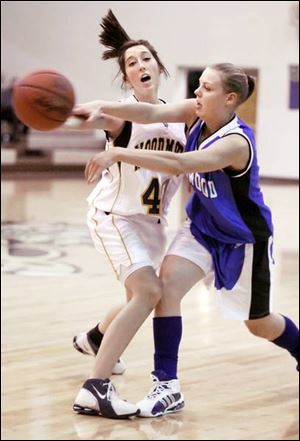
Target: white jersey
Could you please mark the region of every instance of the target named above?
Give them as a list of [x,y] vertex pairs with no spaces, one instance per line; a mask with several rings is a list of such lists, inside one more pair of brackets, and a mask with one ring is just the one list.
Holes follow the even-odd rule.
[[[157,172],[148,170],[124,163],[116,163],[103,173],[101,179],[87,199],[89,204],[100,210],[114,214],[127,216],[131,215],[142,214],[156,217],[165,222],[168,209],[171,200],[181,182],[181,176],[167,175]],[[184,123],[167,123],[139,124],[126,122],[121,134],[113,141],[107,141],[106,150],[118,146],[133,150],[138,149],[169,151],[180,153],[184,151],[185,142]],[[133,96],[124,101],[137,101]]]

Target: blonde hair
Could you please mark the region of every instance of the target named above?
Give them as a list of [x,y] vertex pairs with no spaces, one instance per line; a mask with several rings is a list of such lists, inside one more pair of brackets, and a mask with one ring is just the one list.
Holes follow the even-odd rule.
[[248,99],[254,91],[255,83],[255,79],[251,76],[247,75],[241,68],[230,63],[218,63],[220,64],[215,64],[209,67],[222,73],[222,81],[223,87],[226,93],[235,92],[238,96],[238,105],[242,103]]

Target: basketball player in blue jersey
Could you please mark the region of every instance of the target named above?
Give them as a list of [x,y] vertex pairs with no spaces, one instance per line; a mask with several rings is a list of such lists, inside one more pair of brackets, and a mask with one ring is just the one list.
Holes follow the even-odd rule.
[[110,168],[117,160],[165,173],[177,175],[187,173],[194,190],[186,206],[188,219],[175,237],[162,264],[160,273],[164,294],[156,308],[154,322],[155,370],[152,374],[154,382],[153,387],[145,399],[138,403],[142,416],[153,417],[179,410],[181,406],[177,376],[177,358],[181,335],[180,303],[185,294],[201,279],[208,280],[212,277],[224,312],[231,318],[243,320],[250,332],[287,350],[299,362],[299,330],[292,320],[271,310],[271,274],[273,265],[272,242],[273,228],[270,209],[265,205],[259,182],[256,146],[253,130],[235,114],[236,109],[253,93],[254,80],[233,64],[217,64],[205,69],[199,80],[199,86],[195,92],[197,98],[163,106],[155,106],[146,103],[122,104],[99,102],[98,110],[90,114],[90,121],[96,121],[99,116],[108,114],[142,123],[167,122],[185,122],[190,129],[185,152],[181,156],[170,152],[143,151],[137,150],[133,152],[119,148],[96,155],[86,166],[87,181],[92,181],[104,170]]
[[[101,327],[97,326],[87,333],[81,333],[74,338],[74,347],[84,353],[96,355],[96,361],[90,377],[83,385],[77,396],[73,407],[76,412],[91,415],[99,415],[110,418],[126,418],[137,415],[139,411],[137,406],[118,397],[114,386],[109,378],[112,373],[121,373],[124,368],[118,359],[139,328],[151,312],[162,296],[162,284],[155,271],[162,261],[166,242],[165,226],[168,207],[171,199],[180,184],[181,177],[148,170],[123,163],[118,163],[105,172],[89,197],[88,224],[96,249],[105,254],[110,262],[117,278],[124,284],[128,302],[121,308],[116,308],[110,311]],[[156,104],[161,102],[157,96],[161,73],[168,74],[154,48],[146,40],[131,40],[111,11],[102,19],[100,39],[101,43],[109,49],[102,54],[104,59],[117,58],[124,83],[133,90],[133,95],[125,101],[132,102],[142,101]],[[137,148],[147,148],[183,152],[185,143],[184,123],[178,123],[141,125],[110,116],[104,116],[92,127],[105,130],[107,137],[106,150],[112,150],[116,144],[127,150],[133,151]],[[76,128],[81,129],[91,128],[90,124],[83,121]],[[93,108],[93,103],[87,106]]]

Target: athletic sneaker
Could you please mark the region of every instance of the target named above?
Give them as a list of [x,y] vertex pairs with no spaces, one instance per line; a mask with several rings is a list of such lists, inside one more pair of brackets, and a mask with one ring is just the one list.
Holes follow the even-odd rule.
[[111,381],[107,379],[102,380],[98,379],[89,379],[84,383],[77,396],[74,403],[73,408],[74,411],[81,414],[92,415],[98,415],[109,418],[118,419],[134,417],[139,414],[139,410],[136,405],[123,400],[119,397],[115,388]]
[[[82,353],[87,355],[96,356],[97,353],[99,349],[99,346],[94,343],[90,338],[88,334],[89,333],[81,333],[76,336],[74,336],[73,341],[73,345],[75,349]],[[122,359],[119,359],[113,368],[112,373],[116,375],[120,375],[124,373],[126,368],[124,363]]]
[[140,410],[140,417],[156,417],[167,414],[180,411],[184,406],[184,397],[180,390],[179,380],[175,379],[171,380],[167,380],[167,376],[164,371],[154,371],[150,374],[154,384],[149,393],[143,400],[137,403],[137,405]]

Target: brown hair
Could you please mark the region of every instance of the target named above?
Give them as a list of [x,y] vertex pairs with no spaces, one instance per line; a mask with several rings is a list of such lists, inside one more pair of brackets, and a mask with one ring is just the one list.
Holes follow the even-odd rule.
[[222,73],[222,79],[223,87],[226,93],[235,92],[238,96],[238,105],[242,104],[245,101],[252,95],[255,85],[255,81],[254,77],[247,75],[241,68],[230,63],[221,63],[219,64],[215,64],[209,67]]
[[105,60],[112,58],[117,58],[120,69],[118,73],[122,72],[124,81],[126,80],[125,63],[125,51],[131,47],[139,45],[144,45],[151,53],[157,62],[159,67],[160,71],[164,73],[166,77],[170,75],[161,61],[154,47],[146,40],[141,39],[137,40],[131,39],[119,22],[111,10],[109,10],[106,16],[102,18],[100,25],[102,29],[99,35],[99,42],[109,49],[104,51],[102,57]]

